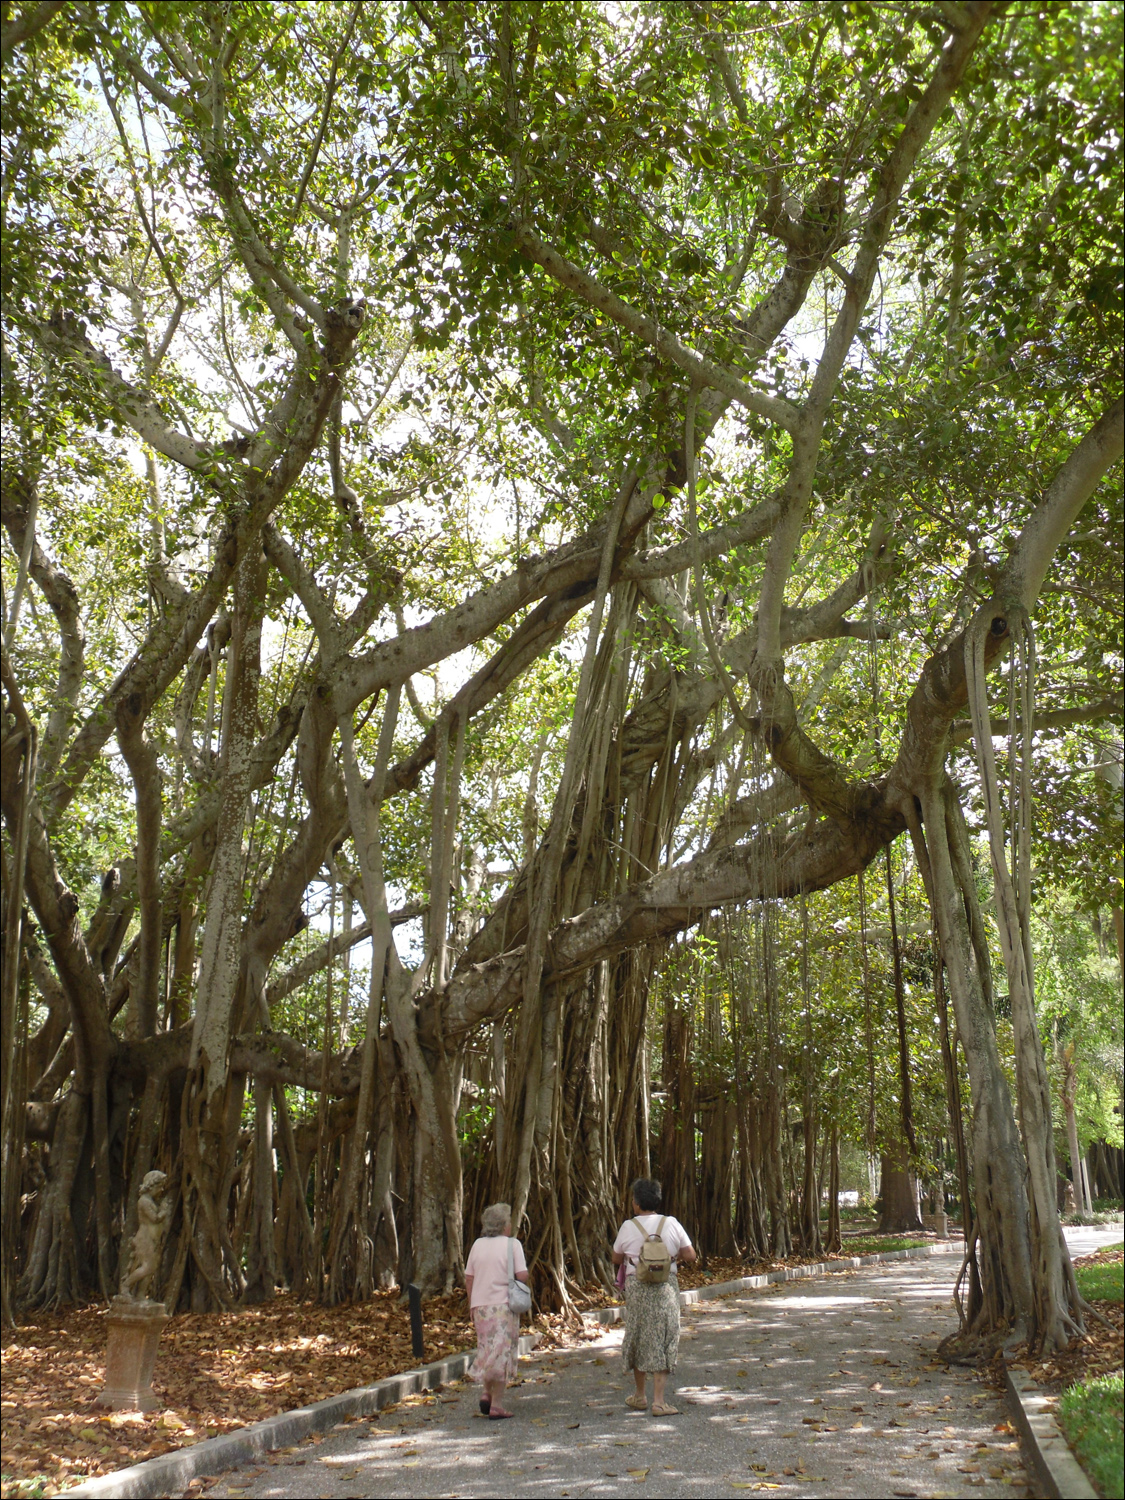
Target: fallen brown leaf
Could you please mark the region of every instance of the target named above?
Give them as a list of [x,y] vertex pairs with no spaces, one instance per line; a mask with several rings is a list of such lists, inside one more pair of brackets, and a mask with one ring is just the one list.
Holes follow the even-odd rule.
[[[0,1375],[7,1401],[0,1413],[0,1439],[4,1454],[3,1496],[37,1482],[45,1493],[74,1484],[79,1477],[95,1477],[284,1411],[415,1366],[407,1312],[393,1291],[380,1293],[367,1304],[327,1309],[282,1296],[263,1306],[229,1313],[179,1315],[169,1322],[160,1345],[154,1383],[163,1407],[150,1414],[102,1412],[93,1402],[103,1383],[106,1336],[103,1308],[70,1309],[63,1315],[41,1315],[3,1334]],[[428,1301],[424,1308],[427,1359],[470,1346],[474,1342],[462,1295]]]

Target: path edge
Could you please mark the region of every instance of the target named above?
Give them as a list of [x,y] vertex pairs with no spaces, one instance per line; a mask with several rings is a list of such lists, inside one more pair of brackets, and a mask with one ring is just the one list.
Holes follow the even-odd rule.
[[1034,1491],[1039,1500],[1097,1500],[1097,1493],[1070,1446],[1054,1414],[1049,1410],[1050,1398],[1043,1395],[1036,1382],[1023,1369],[1007,1367],[1005,1371],[1005,1384],[1009,1403],[1017,1429],[1025,1447],[1035,1481]]
[[[832,1274],[886,1262],[929,1257],[936,1254],[963,1253],[963,1241],[946,1241],[914,1248],[825,1261],[693,1288],[679,1293],[680,1306],[687,1306],[697,1302],[730,1296],[742,1291],[760,1289],[772,1284]],[[624,1314],[624,1305],[611,1306],[582,1313],[584,1321],[608,1326],[620,1322]]]
[[[410,1395],[435,1388],[464,1377],[476,1353],[470,1350],[291,1411],[280,1413],[230,1433],[202,1441],[89,1480],[57,1494],[72,1500],[153,1500],[182,1493],[191,1480],[225,1472],[278,1449],[292,1446],[311,1434],[328,1429],[349,1418],[362,1417],[392,1405]],[[524,1335],[519,1339],[519,1355],[529,1355],[538,1342],[537,1335]]]

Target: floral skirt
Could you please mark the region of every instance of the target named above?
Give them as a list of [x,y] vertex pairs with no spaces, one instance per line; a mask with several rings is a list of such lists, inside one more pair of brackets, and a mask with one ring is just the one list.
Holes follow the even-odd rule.
[[625,1334],[622,1349],[622,1369],[649,1373],[675,1370],[680,1332],[679,1292],[678,1282],[674,1276],[662,1284],[641,1284],[634,1275],[627,1277],[625,1289]]
[[516,1376],[518,1356],[519,1317],[504,1304],[476,1306],[472,1314],[478,1341],[477,1355],[469,1371],[470,1378],[477,1382],[512,1382]]

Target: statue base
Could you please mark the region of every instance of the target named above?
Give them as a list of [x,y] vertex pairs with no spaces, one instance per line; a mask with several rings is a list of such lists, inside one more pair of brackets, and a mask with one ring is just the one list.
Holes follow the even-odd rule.
[[934,1232],[941,1238],[949,1238],[949,1223],[947,1214],[940,1211],[935,1213],[923,1212],[921,1216],[923,1227]]
[[146,1413],[162,1404],[152,1390],[152,1380],[158,1346],[164,1325],[169,1319],[164,1303],[146,1299],[140,1300],[118,1295],[112,1299],[108,1316],[108,1340],[105,1383],[96,1400],[98,1404],[116,1410],[136,1410]]

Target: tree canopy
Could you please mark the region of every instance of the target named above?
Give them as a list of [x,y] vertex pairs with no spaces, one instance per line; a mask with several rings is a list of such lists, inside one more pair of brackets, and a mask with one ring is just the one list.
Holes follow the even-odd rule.
[[[112,3],[4,6],[4,1072],[5,1310],[113,1290],[142,1175],[157,1163],[173,1174],[177,1207],[163,1279],[166,1298],[196,1308],[270,1296],[279,1281],[335,1301],[395,1277],[441,1291],[461,1272],[464,1215],[499,1196],[532,1225],[541,1297],[605,1272],[604,1233],[630,1174],[653,1168],[711,1205],[713,1242],[777,1251],[819,1238],[820,1177],[842,1134],[915,1173],[952,1141],[974,1259],[964,1320],[971,1333],[1016,1326],[1050,1347],[1082,1321],[1057,1228],[1051,1075],[1065,1042],[1035,1010],[1033,900],[1059,890],[1076,920],[1121,916],[1121,6],[1108,4],[432,3]],[[695,1101],[686,1048],[712,1080]],[[1083,960],[1059,937],[1051,974]]]

